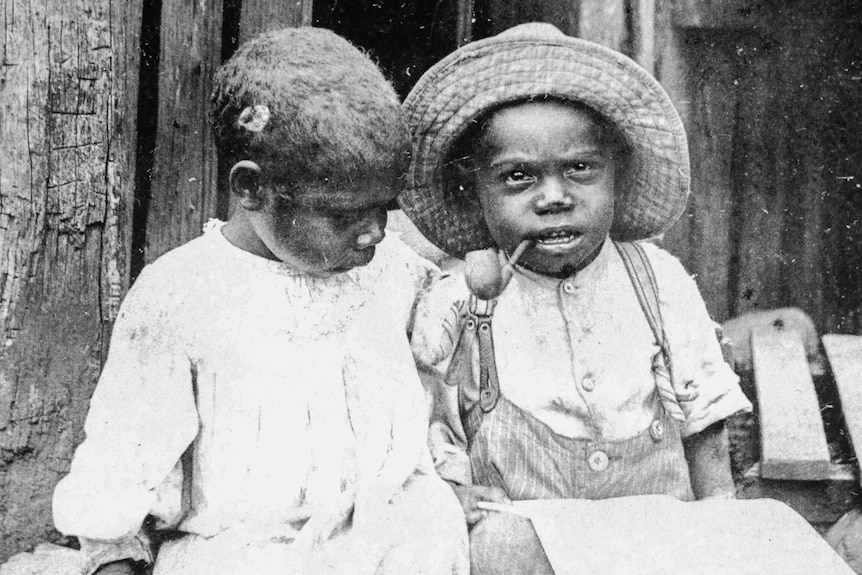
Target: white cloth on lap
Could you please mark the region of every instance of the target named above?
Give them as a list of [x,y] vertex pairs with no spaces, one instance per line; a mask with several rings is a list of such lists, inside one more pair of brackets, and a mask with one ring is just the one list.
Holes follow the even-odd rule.
[[760,575],[766,573],[780,573],[784,575],[853,575],[852,571],[810,525],[787,505],[775,500],[710,500],[683,502],[668,496],[651,495],[593,501],[572,499],[516,502],[514,510],[531,519],[556,575],[581,575],[587,573],[601,573],[607,575],[663,575],[671,573],[695,573],[699,575]]

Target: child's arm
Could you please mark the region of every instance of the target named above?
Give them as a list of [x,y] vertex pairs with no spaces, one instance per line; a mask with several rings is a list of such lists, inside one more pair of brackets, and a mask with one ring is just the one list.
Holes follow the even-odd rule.
[[735,489],[730,468],[729,443],[727,431],[722,420],[689,437],[683,440],[686,459],[688,463],[692,486],[696,499],[700,500],[710,498],[735,498]]
[[131,560],[122,560],[102,565],[93,575],[136,575],[139,573],[138,566],[139,564]]
[[174,316],[164,302],[164,297],[175,297],[165,288],[171,284],[154,280],[146,268],[123,302],[113,330],[108,357],[91,400],[85,428],[86,439],[76,450],[69,473],[58,483],[53,496],[53,513],[55,525],[60,532],[77,537],[81,544],[81,552],[93,567],[127,559],[152,562],[152,548],[141,526],[149,513],[167,524],[179,518],[182,471],[177,462],[198,431],[198,418],[190,374],[191,369],[187,352],[171,322]]

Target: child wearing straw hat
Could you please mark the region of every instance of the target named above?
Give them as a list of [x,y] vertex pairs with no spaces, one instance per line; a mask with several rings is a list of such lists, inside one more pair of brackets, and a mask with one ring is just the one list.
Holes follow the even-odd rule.
[[474,573],[552,572],[530,523],[513,513],[487,514],[487,502],[563,498],[601,499],[632,495],[663,494],[684,500],[734,496],[724,418],[752,408],[724,360],[712,323],[695,283],[675,258],[647,240],[666,232],[683,212],[689,191],[689,163],[685,131],[673,105],[655,79],[627,57],[597,44],[565,36],[548,24],[526,24],[464,46],[434,66],[421,78],[403,104],[413,136],[414,156],[400,204],[422,233],[445,252],[466,260],[465,277],[454,275],[437,284],[421,305],[413,336],[414,353],[435,402],[429,441],[438,472],[454,486],[470,524]]
[[[80,539],[81,550],[62,572],[76,575],[132,573],[153,562],[155,575],[399,574],[456,575],[468,572],[467,532],[456,496],[434,471],[426,440],[427,418],[425,400],[408,341],[416,300],[438,271],[394,237],[384,237],[387,208],[401,189],[411,141],[396,93],[368,56],[331,31],[309,27],[272,31],[245,42],[215,76],[211,110],[220,159],[230,168],[229,184],[239,206],[228,222],[210,222],[204,234],[147,265],[124,301],[112,335],[110,352],[90,406],[83,442],[54,494],[53,509],[57,530]],[[428,529],[439,534],[428,542]]]

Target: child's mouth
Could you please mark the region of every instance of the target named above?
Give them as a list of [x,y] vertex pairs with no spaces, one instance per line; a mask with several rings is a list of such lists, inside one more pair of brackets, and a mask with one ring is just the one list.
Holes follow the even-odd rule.
[[548,232],[536,237],[535,240],[537,244],[545,246],[564,246],[573,242],[581,235],[579,233],[569,230],[558,230],[556,231]]

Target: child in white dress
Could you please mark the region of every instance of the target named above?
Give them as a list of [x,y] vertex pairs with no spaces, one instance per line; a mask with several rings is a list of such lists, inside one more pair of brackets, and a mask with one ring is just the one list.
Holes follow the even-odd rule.
[[204,235],[166,254],[143,270],[124,302],[113,332],[110,353],[90,405],[85,440],[77,450],[69,474],[57,486],[53,500],[56,528],[81,540],[81,575],[134,572],[151,563],[156,575],[387,573],[461,574],[467,571],[466,532],[460,507],[448,486],[435,473],[426,444],[427,412],[408,341],[416,299],[437,271],[394,238],[383,238],[387,207],[399,192],[410,140],[394,91],[367,56],[328,30],[303,28],[267,33],[244,44],[216,75],[212,111],[220,160],[232,166],[229,183],[240,207],[227,223],[213,222]]

